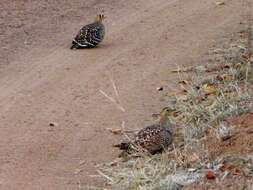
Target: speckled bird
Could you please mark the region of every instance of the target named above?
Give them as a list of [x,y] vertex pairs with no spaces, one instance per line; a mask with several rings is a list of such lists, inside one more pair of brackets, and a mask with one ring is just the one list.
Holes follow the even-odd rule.
[[149,153],[154,154],[161,152],[167,149],[170,144],[172,143],[173,139],[172,127],[173,127],[172,123],[170,121],[168,116],[170,115],[172,111],[175,111],[172,109],[167,107],[165,108],[164,108],[160,114],[160,120],[158,124],[151,125],[144,128],[139,131],[135,136],[132,142],[129,141],[114,145],[114,147],[118,147],[120,149],[129,153],[132,151],[133,147],[140,147],[143,149],[147,150]]
[[102,22],[105,18],[106,17],[102,14],[98,14],[94,22],[90,24],[86,25],[80,29],[78,33],[74,39],[73,39],[71,48],[69,49],[87,48],[91,48],[95,47],[100,43],[101,43],[104,38],[105,32],[105,28]]

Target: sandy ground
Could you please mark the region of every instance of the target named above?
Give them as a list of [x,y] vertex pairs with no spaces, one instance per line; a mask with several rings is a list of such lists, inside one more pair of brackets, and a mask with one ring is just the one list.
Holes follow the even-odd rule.
[[[80,186],[102,184],[102,178],[92,176],[97,174],[95,165],[112,160],[117,157],[118,151],[112,148],[112,144],[118,142],[121,137],[110,134],[106,128],[119,128],[124,120],[127,129],[136,129],[152,122],[151,113],[157,113],[166,103],[162,98],[163,92],[157,92],[156,88],[163,85],[166,92],[174,88],[175,75],[170,75],[168,70],[177,66],[182,66],[194,64],[202,64],[203,56],[219,37],[240,27],[244,12],[243,1],[235,0],[225,0],[225,5],[216,6],[215,0],[133,0],[129,1],[119,0],[107,0],[101,1],[95,0],[83,1],[53,0],[49,1],[31,0],[1,0],[0,7],[0,108],[0,190],[7,190],[21,189],[26,190],[61,190],[80,189]],[[95,15],[102,10],[107,17],[105,24],[107,29],[106,38],[99,48],[94,49],[73,51],[69,50],[71,39],[82,25],[93,20]],[[100,89],[111,96],[116,97],[110,80],[114,80],[119,92],[119,99],[126,112],[123,112],[101,94]],[[56,122],[56,126],[49,126],[50,122]]]

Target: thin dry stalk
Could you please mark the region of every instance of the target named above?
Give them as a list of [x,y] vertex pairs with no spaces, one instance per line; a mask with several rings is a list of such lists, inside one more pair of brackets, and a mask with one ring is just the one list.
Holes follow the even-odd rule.
[[113,103],[115,104],[117,108],[123,112],[125,112],[125,110],[116,100],[105,93],[104,91],[100,90],[99,90],[102,95],[103,95]]
[[122,126],[122,131],[125,138],[133,145],[132,148],[136,151],[140,150],[139,149],[139,148],[135,146],[132,140],[125,132],[125,121],[122,121],[121,128]]
[[116,86],[114,81],[112,77],[109,75],[108,76],[109,78],[114,90],[116,97],[117,95],[118,101],[119,99],[119,93]]
[[127,137],[127,141],[128,139],[131,143],[131,139],[125,132],[124,134],[125,128],[125,121],[122,121],[121,127],[122,127],[123,134],[125,137],[126,139]]
[[179,158],[183,158],[183,157],[180,151],[177,150],[174,144],[173,143],[173,147],[174,151],[173,151],[175,154],[175,159],[176,159],[179,164],[180,162],[180,165],[184,165],[184,161],[181,159]]
[[104,91],[100,90],[101,95],[102,94],[108,99],[116,105],[118,109],[119,108],[122,112],[125,112],[125,110],[123,106],[121,104],[119,93],[116,85],[112,77],[110,77],[112,76],[108,74],[108,76],[112,85],[114,92],[116,96],[116,99],[113,98],[106,94]]
[[97,171],[101,176],[105,178],[111,182],[113,182],[113,179],[111,178],[107,175],[102,172],[103,171],[98,170]]

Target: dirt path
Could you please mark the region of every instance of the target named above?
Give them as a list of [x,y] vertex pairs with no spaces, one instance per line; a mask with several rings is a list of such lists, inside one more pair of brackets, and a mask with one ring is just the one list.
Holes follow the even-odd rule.
[[[156,91],[156,87],[163,85],[166,91],[172,89],[175,76],[169,76],[169,69],[178,65],[188,65],[199,62],[200,58],[215,41],[219,37],[231,30],[238,28],[242,10],[242,3],[235,0],[225,1],[225,5],[217,6],[214,0],[143,0],[127,2],[123,0],[106,0],[102,2],[95,0],[90,0],[87,4],[80,1],[54,0],[49,3],[37,1],[14,0],[16,1],[1,1],[0,39],[2,43],[0,51],[1,55],[0,75],[0,189],[7,190],[23,189],[27,190],[44,189],[49,190],[78,189],[79,185],[96,184],[101,184],[101,178],[92,177],[96,172],[94,166],[98,163],[109,161],[115,158],[119,153],[110,146],[121,138],[109,133],[106,128],[119,128],[122,121],[126,122],[126,128],[139,128],[151,122],[151,114],[159,111],[166,103],[161,100],[162,95]],[[98,11],[103,9],[107,17],[106,23],[107,31],[105,42],[98,49],[70,51],[69,46],[72,37],[83,24],[89,22]],[[102,90],[110,95],[115,97],[110,79],[114,80],[117,86],[121,103],[127,112],[122,112],[98,91]],[[50,121],[59,124],[53,128],[49,126]]]

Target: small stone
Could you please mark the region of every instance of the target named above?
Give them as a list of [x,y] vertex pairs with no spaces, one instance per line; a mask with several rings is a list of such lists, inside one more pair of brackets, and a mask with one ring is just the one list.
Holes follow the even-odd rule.
[[57,127],[58,125],[58,123],[54,122],[50,122],[49,125],[51,127]]
[[225,121],[223,121],[223,123],[222,121],[218,127],[218,131],[217,129],[218,135],[218,137],[221,139],[219,140],[225,141],[229,139],[233,136],[233,127],[229,125],[229,123]]

